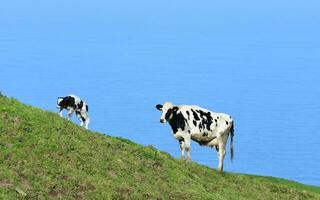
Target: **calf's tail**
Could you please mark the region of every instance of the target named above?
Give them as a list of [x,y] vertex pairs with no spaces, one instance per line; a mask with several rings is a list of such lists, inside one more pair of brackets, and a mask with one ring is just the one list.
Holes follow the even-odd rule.
[[233,161],[234,153],[233,141],[234,133],[234,122],[232,122],[230,132],[230,137],[231,135],[230,140],[231,138],[230,146],[231,160],[232,161]]

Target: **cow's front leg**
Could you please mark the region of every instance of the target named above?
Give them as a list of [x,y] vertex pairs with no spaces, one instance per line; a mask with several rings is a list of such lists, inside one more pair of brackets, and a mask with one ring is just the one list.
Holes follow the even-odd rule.
[[183,139],[179,139],[180,147],[181,155],[180,159],[183,160],[184,160],[185,156],[184,158],[185,147],[184,143],[184,139],[182,138]]
[[72,115],[74,111],[75,110],[72,109],[68,110],[67,119],[70,120],[71,120]]
[[222,173],[223,171],[223,165],[225,154],[226,154],[225,145],[221,143],[220,145],[219,143],[219,148],[218,152],[219,150],[218,154],[219,160],[218,169],[218,173]]
[[63,117],[62,113],[63,109],[61,108],[60,107],[58,114],[59,112],[60,117]]
[[185,148],[187,155],[187,156],[186,160],[189,161],[191,160],[190,155],[190,137],[188,137],[183,140],[185,140],[184,145],[185,143]]

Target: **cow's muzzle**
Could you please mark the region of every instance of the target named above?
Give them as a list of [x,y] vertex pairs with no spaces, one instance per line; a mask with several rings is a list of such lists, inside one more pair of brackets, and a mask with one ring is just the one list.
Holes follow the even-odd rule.
[[160,119],[160,123],[165,123],[165,120],[164,119]]

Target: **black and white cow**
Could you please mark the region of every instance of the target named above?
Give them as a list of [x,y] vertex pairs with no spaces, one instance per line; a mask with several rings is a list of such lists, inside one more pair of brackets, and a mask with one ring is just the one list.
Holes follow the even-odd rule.
[[231,161],[233,158],[233,141],[234,131],[233,120],[230,115],[222,113],[216,113],[205,109],[195,105],[184,105],[176,106],[169,102],[167,102],[163,105],[159,104],[155,106],[158,110],[163,111],[159,122],[163,123],[168,122],[171,126],[174,137],[179,140],[181,153],[181,159],[184,159],[184,152],[186,149],[187,155],[187,160],[190,160],[190,141],[192,140],[197,142],[201,145],[216,148],[219,160],[218,171],[220,174],[223,170],[223,165],[224,159],[226,152],[226,146],[229,134],[230,132],[231,138],[230,150],[231,152]]
[[65,97],[58,97],[57,102],[57,108],[59,109],[59,113],[61,117],[63,117],[62,113],[63,109],[64,109],[68,110],[67,119],[70,120],[72,116],[73,113],[76,112],[76,114],[80,122],[80,126],[85,126],[86,129],[88,129],[88,125],[90,121],[90,119],[88,115],[88,107],[85,102],[78,97],[74,95],[69,95]]

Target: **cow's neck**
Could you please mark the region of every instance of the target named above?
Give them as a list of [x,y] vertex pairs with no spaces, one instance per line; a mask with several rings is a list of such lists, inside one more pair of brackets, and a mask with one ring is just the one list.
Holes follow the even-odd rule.
[[178,111],[175,111],[171,114],[173,115],[171,119],[170,118],[169,123],[171,127],[174,134],[178,132],[178,129],[181,129],[183,131],[185,130],[186,122],[185,118],[184,117],[180,111],[178,114]]

